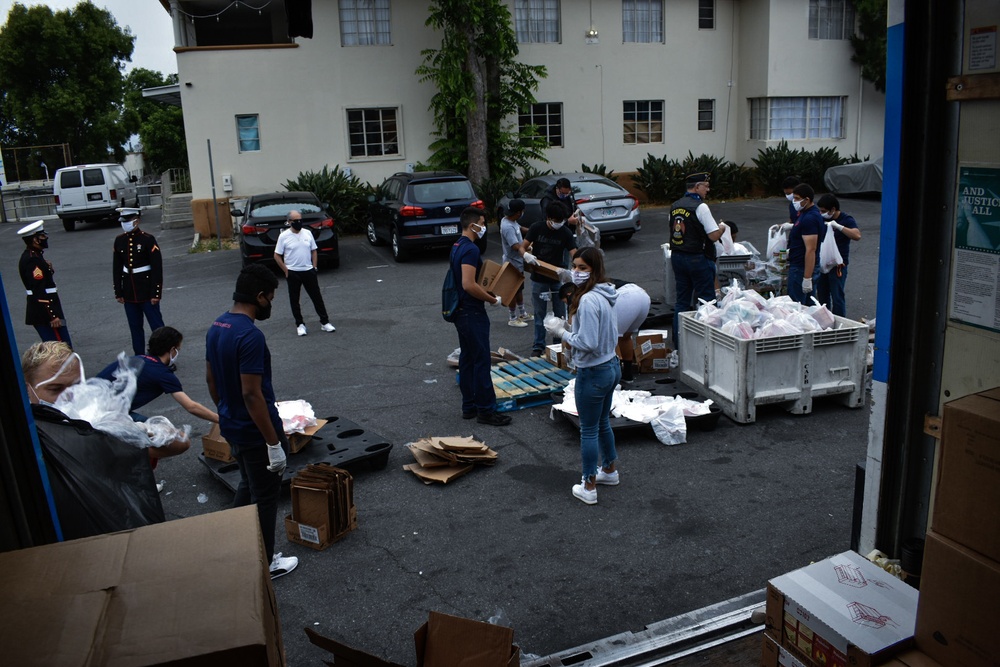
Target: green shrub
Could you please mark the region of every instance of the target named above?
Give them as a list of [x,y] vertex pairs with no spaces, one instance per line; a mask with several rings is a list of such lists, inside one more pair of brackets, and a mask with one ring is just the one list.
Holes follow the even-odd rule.
[[283,186],[289,191],[306,191],[314,193],[320,200],[328,205],[328,211],[334,219],[337,228],[341,234],[353,234],[365,232],[367,220],[368,196],[374,189],[353,175],[348,176],[340,168],[338,164],[331,170],[325,165],[321,171],[300,172],[296,179],[287,181]]
[[685,175],[681,164],[675,160],[670,160],[665,156],[658,158],[648,153],[646,158],[641,166],[637,168],[636,173],[633,177],[633,182],[636,188],[643,192],[651,203],[667,203],[675,200],[685,192],[683,180]]
[[592,167],[585,164],[581,164],[581,171],[585,173],[592,173],[597,174],[617,183],[619,177],[613,170],[608,172],[606,165],[602,164],[597,164]]
[[475,185],[475,191],[482,200],[489,221],[494,218],[498,202],[507,192],[512,192],[518,188],[520,184],[517,179],[509,176],[495,176]]
[[686,178],[690,173],[705,172],[710,174],[712,199],[724,199],[746,196],[752,188],[752,170],[744,165],[727,161],[722,158],[705,154],[696,157],[690,151],[683,161],[671,160],[665,157],[659,158],[649,155],[633,177],[633,182],[638,189],[644,192],[651,203],[663,203],[675,201],[686,192]]
[[836,148],[821,148],[813,152],[803,151],[802,160],[799,169],[800,177],[802,181],[810,184],[816,192],[825,192],[824,174],[828,168],[846,163],[848,161],[841,157]]
[[760,150],[757,157],[752,160],[755,165],[755,177],[758,184],[764,191],[766,195],[771,196],[781,192],[783,180],[789,176],[796,175],[803,181],[808,182],[803,176],[801,169],[805,162],[803,157],[806,153],[804,149],[792,150],[784,139],[777,144]]

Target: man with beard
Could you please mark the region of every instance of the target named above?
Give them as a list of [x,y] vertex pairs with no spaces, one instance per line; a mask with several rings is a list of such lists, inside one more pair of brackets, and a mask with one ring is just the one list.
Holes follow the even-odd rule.
[[274,553],[278,500],[289,447],[276,406],[271,376],[271,356],[263,333],[254,323],[270,317],[278,280],[268,268],[255,264],[243,268],[237,279],[232,308],[217,318],[206,334],[206,379],[211,397],[217,406],[221,434],[229,443],[240,472],[240,481],[234,500],[234,508],[256,503],[272,580],[297,567],[298,559]]
[[48,246],[48,237],[44,230],[43,220],[39,220],[18,230],[18,234],[24,241],[26,246],[19,263],[19,273],[27,293],[27,299],[25,323],[34,326],[43,341],[60,341],[72,346],[53,276],[54,272],[51,262],[44,259],[44,251]]

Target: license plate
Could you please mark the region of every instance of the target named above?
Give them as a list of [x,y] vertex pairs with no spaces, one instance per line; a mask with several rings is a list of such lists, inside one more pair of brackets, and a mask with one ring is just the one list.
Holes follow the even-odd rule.
[[103,197],[101,193],[88,193],[87,197],[88,201],[102,201]]
[[440,233],[443,235],[454,234],[458,233],[458,225],[442,225],[440,228]]
[[606,218],[613,217],[621,215],[621,207],[613,207],[609,208],[602,209],[602,216]]

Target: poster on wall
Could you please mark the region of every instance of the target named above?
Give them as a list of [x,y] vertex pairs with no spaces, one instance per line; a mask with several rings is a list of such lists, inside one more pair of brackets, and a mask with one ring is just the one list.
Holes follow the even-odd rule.
[[956,207],[950,319],[978,327],[1000,332],[1000,167],[960,165]]

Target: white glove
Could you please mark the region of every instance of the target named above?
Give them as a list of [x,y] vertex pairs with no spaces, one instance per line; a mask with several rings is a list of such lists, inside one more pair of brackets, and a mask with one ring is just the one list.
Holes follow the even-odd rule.
[[548,333],[554,337],[561,339],[564,333],[566,333],[565,322],[562,318],[555,317],[554,315],[547,315],[543,322],[545,328]]
[[567,269],[559,269],[558,274],[560,283],[565,284],[572,282],[572,272]]
[[523,256],[524,261],[529,264],[537,264],[538,262],[537,258],[530,252],[526,252]]
[[786,233],[792,229],[794,225],[790,222],[783,223],[785,224],[780,225],[780,231],[782,232],[786,232]]
[[833,220],[825,222],[828,226],[836,231],[843,231],[844,227],[843,225]]
[[502,297],[500,296],[496,296],[494,301],[490,301],[489,304],[493,306],[497,306],[501,305],[502,301]]
[[802,282],[802,290],[804,294],[810,294],[813,290],[813,283],[812,278],[804,278]]
[[269,463],[267,467],[270,472],[281,474],[285,469],[287,462],[285,453],[280,442],[276,444],[267,444],[267,451]]

